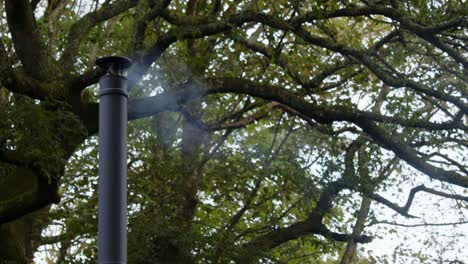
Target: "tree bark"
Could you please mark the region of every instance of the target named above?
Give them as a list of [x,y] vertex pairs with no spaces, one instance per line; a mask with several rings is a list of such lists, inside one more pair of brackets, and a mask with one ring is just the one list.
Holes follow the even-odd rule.
[[[362,200],[361,205],[356,222],[355,221],[355,226],[353,230],[353,237],[355,236],[359,236],[362,234],[366,220],[367,217],[370,209],[371,199],[365,196]],[[345,250],[341,259],[340,264],[348,264],[352,263],[353,258],[355,255],[358,243],[352,239],[347,243]]]
[[48,222],[48,213],[50,206],[47,206],[40,210],[22,217],[14,221],[0,225],[0,263],[33,263],[35,253],[40,244],[40,240],[42,231],[46,226]]

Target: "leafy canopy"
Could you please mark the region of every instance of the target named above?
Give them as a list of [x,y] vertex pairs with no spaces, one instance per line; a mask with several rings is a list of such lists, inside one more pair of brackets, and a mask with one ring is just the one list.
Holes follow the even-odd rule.
[[[460,229],[447,227],[464,225],[468,198],[467,143],[467,4],[462,1],[354,1],[189,0],[51,1],[0,0],[0,255],[7,260],[21,261],[25,259],[55,263],[89,263],[97,260],[97,146],[98,110],[97,81],[104,73],[93,65],[97,57],[115,54],[130,56],[134,63],[129,74],[128,211],[128,263],[393,263],[458,261],[466,257]],[[389,241],[394,236],[400,237],[393,253],[358,252],[356,247],[378,251],[378,241]],[[409,246],[401,238],[410,232],[418,233],[416,242]]]

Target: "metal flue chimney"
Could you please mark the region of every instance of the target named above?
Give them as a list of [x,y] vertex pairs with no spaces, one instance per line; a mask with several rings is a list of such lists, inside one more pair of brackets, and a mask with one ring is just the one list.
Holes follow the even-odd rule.
[[99,171],[98,194],[98,264],[106,264],[127,263],[127,148],[127,80],[124,75],[126,70],[130,67],[131,62],[128,58],[117,56],[98,58],[96,64],[108,73],[101,77],[99,83],[100,88],[99,93],[100,100],[99,107]]

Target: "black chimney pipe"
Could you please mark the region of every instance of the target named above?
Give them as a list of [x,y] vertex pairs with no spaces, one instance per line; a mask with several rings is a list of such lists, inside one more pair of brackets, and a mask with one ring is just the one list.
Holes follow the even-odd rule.
[[130,68],[131,62],[128,58],[117,56],[101,57],[95,62],[98,66],[106,70],[107,74],[101,77],[99,83],[100,87],[99,94],[100,99],[99,108],[99,172],[98,195],[98,264],[105,264],[127,263],[127,96],[127,80],[124,74],[126,69]]

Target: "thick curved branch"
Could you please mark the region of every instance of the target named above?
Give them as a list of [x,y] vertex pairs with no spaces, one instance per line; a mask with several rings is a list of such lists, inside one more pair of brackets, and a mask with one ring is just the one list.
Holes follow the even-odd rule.
[[[162,96],[170,101],[162,105],[170,106],[177,103],[176,100],[182,100],[181,102],[197,98],[213,93],[223,92],[244,93],[274,101],[281,102],[283,98],[287,100],[292,99],[290,104],[297,104],[296,106],[286,105],[294,109],[299,105],[303,109],[307,108],[309,112],[315,112],[312,117],[318,119],[322,122],[341,121],[350,121],[354,122],[358,119],[362,119],[385,123],[395,124],[407,127],[422,128],[430,130],[443,130],[460,129],[467,130],[468,128],[460,122],[448,121],[443,123],[439,123],[417,120],[409,120],[397,117],[381,115],[370,112],[355,110],[348,107],[340,106],[336,106],[332,109],[317,106],[301,99],[299,95],[284,91],[279,87],[256,83],[248,80],[237,78],[219,78],[215,79],[208,79],[204,81],[190,81],[180,86],[176,92],[170,92],[163,94],[134,101],[130,103],[132,108],[129,115],[130,119],[135,119],[150,116],[157,110],[151,108],[161,108],[158,104],[150,102],[153,100],[161,101]],[[303,111],[297,111],[301,114],[307,114]],[[137,112],[137,108],[143,110]],[[182,96],[188,96],[183,99]]]
[[418,170],[432,178],[464,187],[468,187],[468,177],[464,176],[452,171],[447,171],[429,164],[418,156],[417,152],[395,134],[391,134],[376,125],[374,120],[367,116],[347,108],[340,108],[332,109],[310,103],[295,95],[278,87],[262,84],[239,78],[220,78],[216,79],[208,79],[204,82],[196,81],[192,81],[183,85],[186,89],[181,89],[169,94],[146,98],[129,104],[132,118],[139,118],[149,116],[155,111],[161,111],[161,107],[177,108],[179,103],[214,93],[232,93],[247,94],[265,99],[279,102],[299,112],[300,113],[321,123],[328,123],[336,121],[347,121],[356,124],[368,134],[372,139],[383,147],[392,151],[399,157]]
[[443,42],[437,37],[433,35],[429,34],[424,34],[419,32],[415,32],[418,36],[425,40],[446,53],[456,61],[464,66],[465,69],[468,69],[468,60],[465,59],[462,53],[458,52],[457,50]]
[[455,160],[449,157],[448,156],[438,152],[434,152],[432,153],[427,155],[421,153],[421,155],[426,157],[427,161],[434,162],[439,162],[441,161],[430,160],[430,158],[436,156],[445,160],[447,161],[443,163],[449,164],[448,165],[457,167],[459,170],[467,175],[468,175],[468,167],[463,164],[461,164]]
[[54,177],[49,177],[41,173],[41,169],[37,167],[34,163],[15,151],[5,150],[0,150],[0,162],[5,162],[19,168],[26,178],[36,179],[35,183],[31,183],[32,189],[16,195],[13,197],[0,201],[0,225],[16,219],[39,209],[52,203],[58,203],[60,199],[58,191],[58,179]]
[[454,172],[441,169],[433,166],[427,163],[417,155],[416,151],[411,148],[404,142],[395,135],[391,134],[380,128],[370,120],[364,117],[357,115],[348,109],[347,111],[336,111],[314,105],[307,102],[284,91],[277,87],[276,88],[263,85],[259,85],[249,81],[235,79],[228,80],[224,79],[221,84],[215,85],[220,88],[219,92],[239,92],[261,97],[265,99],[275,100],[287,105],[308,116],[320,122],[345,121],[354,123],[361,127],[371,138],[385,148],[392,150],[398,157],[404,160],[417,169],[423,172],[432,178],[451,183],[468,188],[468,177],[460,175]]
[[43,188],[24,193],[8,200],[0,201],[0,224],[4,224],[17,219],[27,214],[31,213],[40,209],[52,203],[58,203],[59,201],[57,191],[50,191],[49,188]]
[[401,159],[405,161],[413,167],[429,176],[431,178],[450,183],[467,188],[468,186],[468,177],[464,176],[452,171],[447,171],[429,164],[417,155],[417,152],[413,149],[405,142],[401,140],[398,136],[388,133],[383,129],[379,127],[375,124],[368,120],[362,119],[358,119],[353,121],[360,127],[376,142],[383,147],[392,151]]
[[32,190],[22,193],[8,199],[0,201],[0,225],[12,221],[42,208],[53,203],[57,203],[61,200],[58,191],[58,180],[52,177],[49,181],[44,175],[37,175],[37,173],[30,169],[25,168],[21,172],[35,175],[37,182]]
[[7,89],[12,92],[25,95],[35,99],[44,99],[52,94],[53,89],[44,83],[37,80],[18,70],[12,68],[12,64],[7,51],[6,50],[3,42],[0,38],[0,83]]
[[25,71],[31,76],[40,80],[44,80],[48,78],[47,72],[49,64],[48,61],[52,59],[47,55],[47,51],[37,28],[32,9],[28,0],[7,0],[5,3],[8,24],[16,52],[20,60]]
[[26,95],[34,99],[42,100],[48,97],[52,96],[55,98],[64,98],[61,90],[43,82],[41,82],[21,72],[15,70],[7,69],[0,76],[0,80],[3,85],[10,91],[16,93]]

